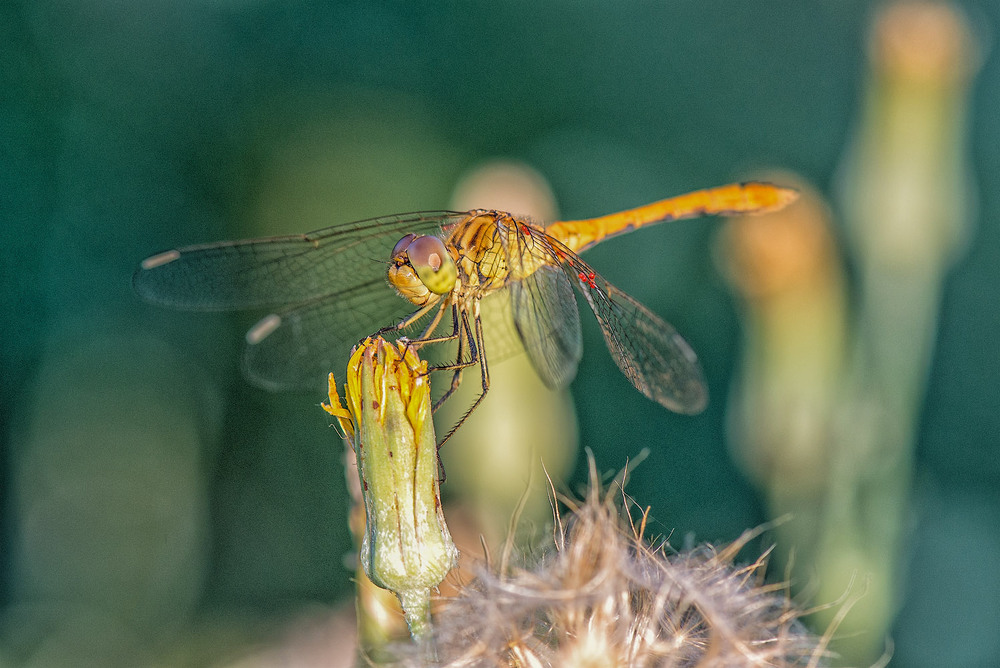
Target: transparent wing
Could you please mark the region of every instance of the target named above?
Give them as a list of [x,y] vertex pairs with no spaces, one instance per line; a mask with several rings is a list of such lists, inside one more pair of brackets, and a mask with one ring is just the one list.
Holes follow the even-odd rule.
[[244,375],[256,384],[270,390],[303,389],[325,391],[327,373],[343,374],[353,345],[382,327],[392,325],[414,310],[413,305],[401,298],[380,277],[372,283],[360,285],[351,290],[324,297],[263,318],[249,332],[243,360]]
[[611,284],[559,241],[533,230],[532,236],[543,253],[559,264],[568,280],[575,282],[596,316],[609,350],[622,372],[636,388],[649,398],[675,412],[693,414],[703,410],[707,402],[707,389],[697,356],[687,342],[669,325],[637,301]]
[[[468,214],[444,211],[435,211],[396,215],[336,225],[309,234],[194,245],[161,253],[144,260],[133,276],[133,285],[138,294],[149,301],[174,308],[197,310],[232,310],[259,307],[269,308],[348,293],[383,276],[391,250],[398,239],[406,233],[425,234],[434,233]],[[378,289],[393,291],[383,283]]]
[[195,245],[155,255],[142,262],[132,281],[139,295],[152,302],[176,308],[198,310],[232,310],[261,307],[283,309],[262,319],[248,332],[243,364],[247,378],[267,389],[307,388],[324,390],[328,372],[344,369],[353,344],[383,327],[394,324],[414,308],[386,283],[385,273],[391,250],[400,237],[407,233],[434,234],[464,217],[464,213],[440,211],[396,215],[336,225],[310,234]]
[[554,388],[565,387],[573,380],[582,352],[582,341],[579,314],[572,286],[563,271],[558,266],[543,266],[522,280],[513,281],[510,286],[510,299],[513,318],[518,334],[537,372],[545,384]]

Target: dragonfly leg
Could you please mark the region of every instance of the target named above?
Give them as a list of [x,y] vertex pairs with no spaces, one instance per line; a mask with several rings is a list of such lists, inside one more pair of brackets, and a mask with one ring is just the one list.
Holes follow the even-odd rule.
[[[461,382],[464,369],[477,363],[478,359],[474,343],[472,343],[472,330],[467,315],[455,303],[451,304],[453,324],[452,332],[436,337],[429,336],[439,325],[445,310],[445,305],[441,305],[431,322],[427,325],[419,337],[414,339],[402,338],[400,340],[415,348],[430,344],[449,342],[457,339],[458,343],[457,354],[454,362],[440,365],[431,365],[428,369],[428,373],[436,371],[453,371],[451,386],[444,395],[437,400],[431,410],[436,411],[457,389]],[[411,325],[429,312],[429,308],[425,306],[412,314],[396,325],[381,331],[396,331]],[[466,346],[470,347],[471,353],[468,360],[464,359]]]
[[[435,412],[457,389],[461,383],[464,370],[478,361],[478,353],[471,327],[470,327],[467,312],[458,310],[456,306],[453,315],[456,325],[456,331],[454,335],[458,338],[458,347],[456,360],[454,363],[434,366],[432,370],[437,371],[450,370],[454,371],[450,388],[435,402],[433,409]],[[466,345],[469,349],[469,360],[464,360]]]
[[[446,442],[478,407],[487,395],[490,385],[488,365],[485,351],[481,320],[477,313],[475,320],[475,333],[470,335],[470,343],[472,362],[478,361],[481,369],[481,392],[471,406],[438,444],[438,450]],[[463,320],[467,331],[472,332],[467,316],[463,311]],[[446,395],[450,395],[458,387],[453,385]],[[478,350],[476,344],[478,341]]]
[[[459,354],[456,360],[461,360],[461,347],[459,310],[457,304],[452,304],[451,309],[452,309],[453,327],[451,333],[436,337],[424,336],[432,333],[429,327],[420,338],[412,340],[410,343],[416,346],[421,346],[428,344],[442,343],[459,339]],[[440,321],[444,311],[443,306],[434,320]]]
[[424,341],[430,338],[430,336],[438,326],[443,316],[445,309],[443,304],[437,311],[437,312],[431,321],[421,333],[417,340],[420,341]]
[[[418,321],[433,309],[439,303],[435,302],[431,302],[421,307],[397,323],[379,329],[373,336],[381,336],[388,333],[401,332],[411,326]],[[442,316],[443,307],[438,312],[421,335],[421,338],[430,333],[438,324]],[[403,341],[409,343],[409,339],[405,337],[400,337]]]

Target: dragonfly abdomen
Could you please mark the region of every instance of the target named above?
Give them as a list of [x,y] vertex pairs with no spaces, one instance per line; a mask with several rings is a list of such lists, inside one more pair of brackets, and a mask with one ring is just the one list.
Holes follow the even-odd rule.
[[797,191],[757,182],[744,182],[701,190],[663,200],[632,209],[592,219],[555,222],[546,227],[546,233],[557,239],[573,251],[578,253],[604,240],[648,225],[708,215],[737,215],[751,213],[764,213],[781,209],[797,198]]

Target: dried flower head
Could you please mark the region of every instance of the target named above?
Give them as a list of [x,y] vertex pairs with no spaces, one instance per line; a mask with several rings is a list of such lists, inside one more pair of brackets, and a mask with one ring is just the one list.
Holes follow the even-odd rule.
[[[734,566],[735,554],[760,532],[748,532],[724,550],[706,546],[677,554],[664,545],[653,546],[642,537],[645,515],[638,528],[622,514],[612,493],[602,498],[593,490],[583,504],[572,508],[565,525],[558,516],[554,550],[532,569],[503,569],[508,573],[483,572],[455,598],[444,603],[434,620],[439,666],[522,666],[526,667],[599,666],[817,666],[824,655],[823,642],[806,632],[783,587],[761,585],[764,557],[747,567]],[[419,657],[401,659],[398,665],[421,665]]]

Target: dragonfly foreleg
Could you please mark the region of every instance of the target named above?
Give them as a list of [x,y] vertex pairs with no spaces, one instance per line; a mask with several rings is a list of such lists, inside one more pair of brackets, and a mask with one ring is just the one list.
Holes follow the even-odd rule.
[[437,312],[430,322],[421,333],[417,340],[420,341],[426,341],[438,326],[443,316],[445,309],[443,305],[437,310]]
[[[461,346],[460,329],[460,321],[458,315],[458,308],[456,304],[452,304],[451,308],[452,310],[453,327],[451,333],[445,335],[434,337],[429,336],[440,321],[446,308],[443,305],[432,322],[433,327],[428,326],[419,338],[411,340],[410,343],[417,346],[448,342],[459,338],[459,346]],[[461,360],[461,351],[457,359]]]
[[[381,336],[388,333],[401,332],[408,328],[425,316],[425,315],[438,304],[433,302],[423,306],[395,324],[386,326],[378,330],[373,336]],[[441,320],[441,308],[438,313],[421,335],[422,339],[425,333],[429,333]],[[411,341],[406,337],[400,337],[403,341],[408,343]]]

